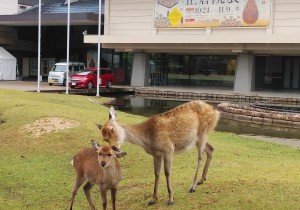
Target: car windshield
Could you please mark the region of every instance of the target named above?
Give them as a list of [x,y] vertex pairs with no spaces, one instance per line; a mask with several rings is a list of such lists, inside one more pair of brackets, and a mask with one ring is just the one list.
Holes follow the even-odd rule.
[[58,72],[62,72],[66,71],[66,66],[64,65],[54,65],[52,69],[52,71]]
[[84,70],[86,71],[82,71],[77,74],[78,75],[88,75],[92,73],[92,71],[88,71]]

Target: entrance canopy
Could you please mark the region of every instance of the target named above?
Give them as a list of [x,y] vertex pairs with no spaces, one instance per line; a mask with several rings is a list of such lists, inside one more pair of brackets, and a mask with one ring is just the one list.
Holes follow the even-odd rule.
[[0,47],[0,80],[16,80],[16,58],[13,56],[2,47]]

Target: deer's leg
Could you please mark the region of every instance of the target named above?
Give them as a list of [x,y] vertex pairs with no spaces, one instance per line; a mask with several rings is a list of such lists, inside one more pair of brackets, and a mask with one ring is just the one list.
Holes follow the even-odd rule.
[[157,196],[158,188],[159,179],[161,170],[162,158],[162,156],[153,156],[154,166],[155,180],[153,196],[152,201],[149,202],[148,205],[152,205],[156,203],[158,198]]
[[202,184],[205,180],[206,182],[206,175],[207,175],[210,164],[212,157],[214,149],[214,147],[210,144],[207,142],[204,150],[206,152],[207,156],[207,157],[204,169],[203,170],[202,176],[200,180],[197,184]]
[[195,192],[196,185],[198,173],[201,163],[203,154],[202,156],[202,154],[205,147],[207,141],[207,137],[206,136],[202,136],[196,144],[198,153],[198,160],[197,164],[196,171],[192,185],[189,192],[191,192],[189,193]]
[[172,166],[173,152],[172,152],[165,154],[164,159],[164,168],[166,179],[167,184],[168,196],[169,196],[168,199],[167,205],[172,205],[173,203],[173,196],[171,184],[170,179],[171,172]]
[[95,210],[95,207],[92,201],[90,193],[91,188],[95,185],[90,182],[87,182],[84,186],[83,188],[87,199],[89,203],[91,209]]
[[79,188],[83,183],[85,180],[86,179],[82,176],[76,176],[75,182],[73,188],[71,197],[70,202],[70,208],[68,209],[72,210],[72,208],[74,201],[75,196]]
[[112,190],[111,188],[111,196],[112,206],[113,210],[117,209],[116,208],[116,196],[117,188],[113,188]]
[[107,190],[105,189],[101,186],[100,185],[100,190],[101,194],[102,204],[103,210],[106,210],[107,206]]

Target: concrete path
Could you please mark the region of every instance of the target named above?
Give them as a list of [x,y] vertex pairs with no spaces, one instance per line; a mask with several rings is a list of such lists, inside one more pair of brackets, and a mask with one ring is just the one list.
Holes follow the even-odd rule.
[[[295,147],[300,148],[300,139],[290,139],[274,137],[260,136],[251,135],[247,135],[243,134],[245,135],[238,135],[240,136],[261,140],[269,142],[276,143],[284,145],[291,146]],[[300,136],[300,132],[299,130],[299,134]]]
[[[296,98],[300,100],[300,90],[291,90],[263,91],[241,92],[233,92],[232,88],[222,87],[213,87],[191,86],[160,86],[138,87],[114,85],[113,88],[118,89],[118,88],[127,89],[159,90],[166,91],[190,92],[205,93],[214,93],[235,94],[257,96],[283,97],[281,98]],[[29,91],[37,91],[37,81],[0,81],[0,88],[16,89],[20,90]],[[40,82],[40,91],[59,90],[63,91],[67,87],[58,85],[49,86],[47,82]]]
[[[0,88],[11,89],[21,90],[26,91],[37,91],[37,82],[31,81],[0,81]],[[46,82],[40,82],[40,91],[45,90],[65,90],[65,87],[63,86],[48,86],[50,85]]]

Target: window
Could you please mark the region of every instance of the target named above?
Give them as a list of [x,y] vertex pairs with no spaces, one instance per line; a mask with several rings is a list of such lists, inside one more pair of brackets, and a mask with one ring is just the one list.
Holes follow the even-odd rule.
[[80,69],[81,71],[80,66],[73,66],[73,69],[75,73],[80,71]]

